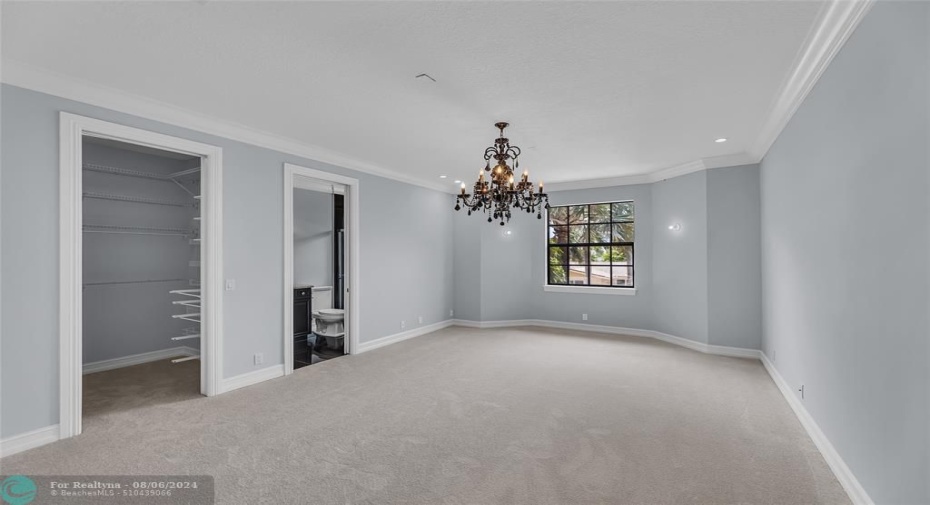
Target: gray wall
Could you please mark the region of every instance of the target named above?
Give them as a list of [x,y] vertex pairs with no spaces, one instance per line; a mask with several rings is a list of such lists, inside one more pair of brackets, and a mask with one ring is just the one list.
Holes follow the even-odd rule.
[[526,302],[542,289],[542,283],[535,283],[534,269],[540,268],[540,263],[528,260],[544,249],[544,232],[543,221],[536,218],[536,214],[530,215],[525,213],[513,217],[510,225],[502,227],[497,223],[487,223],[485,218],[472,216],[479,224],[481,243],[482,276],[481,287],[481,312],[482,320],[489,321],[515,319],[531,319],[537,317],[535,310],[537,307]]
[[760,349],[762,337],[760,195],[760,173],[758,165],[712,169],[707,172],[708,266],[708,336],[709,344]]
[[480,297],[482,276],[481,267],[481,254],[482,249],[481,238],[481,227],[488,224],[477,215],[468,216],[466,211],[458,211],[454,216],[454,317],[461,320],[481,321],[481,301]]
[[[708,275],[707,173],[702,171],[654,183],[652,187],[654,218],[653,287],[655,292],[653,307],[653,330],[703,343],[708,343]],[[680,230],[669,230],[669,225],[680,224]]]
[[[535,215],[518,214],[504,227],[489,222],[484,214],[467,216],[461,211],[455,220],[455,288],[456,318],[477,321],[533,319],[659,331],[703,343],[758,350],[761,339],[761,291],[759,211],[759,166],[753,165],[698,172],[651,184],[550,192],[550,204],[561,205],[629,200],[635,201],[635,295],[615,295],[545,292],[546,273],[545,220],[537,220]],[[667,228],[673,222],[682,225],[678,232]]]
[[553,206],[573,204],[634,200],[636,214],[635,279],[637,294],[633,296],[543,292],[546,279],[546,221],[529,214],[516,214],[504,228],[496,222],[488,223],[486,214],[467,215],[462,210],[455,218],[456,318],[477,321],[536,319],[581,323],[583,313],[588,314],[587,324],[640,328],[651,328],[650,306],[652,267],[651,192],[648,185],[610,187],[586,190],[550,192],[550,202]]
[[[85,283],[118,282],[148,280],[185,279],[176,282],[88,285],[83,288],[83,362],[89,363],[185,345],[198,348],[199,340],[171,341],[193,323],[171,318],[172,314],[183,313],[185,309],[171,303],[180,297],[169,295],[169,290],[191,288],[190,279],[199,280],[201,269],[189,266],[190,260],[199,260],[200,247],[190,245],[188,237],[121,234],[85,233],[83,243],[83,274]],[[84,199],[84,224],[191,229],[196,211],[192,206],[179,207],[97,199]],[[112,175],[85,170],[83,181],[85,192],[114,194],[194,203],[192,196],[170,181]],[[177,172],[189,168],[190,162],[105,146],[84,141],[83,152],[85,162],[162,174]],[[199,173],[185,179],[199,179]]]
[[333,194],[296,188],[293,195],[294,211],[294,285],[333,286],[333,259],[334,221]]
[[[366,342],[399,332],[399,320],[406,318],[408,329],[416,327],[416,316],[423,315],[425,324],[447,319],[453,304],[452,279],[453,226],[450,195],[96,107],[3,84],[2,137],[2,256],[2,361],[0,369],[4,405],[1,438],[58,423],[58,112],[65,111],[216,145],[224,148],[225,277],[237,279],[237,290],[225,292],[224,376],[230,377],[283,362],[283,206],[281,200],[284,161],[360,179],[360,342]],[[252,354],[263,352],[266,364],[253,366]]]
[[764,351],[791,387],[805,386],[804,405],[876,503],[930,503],[930,458],[928,400],[930,396],[928,305],[930,301],[928,174],[928,117],[930,4],[919,2],[877,2],[833,61],[762,162],[761,175],[764,308]]
[[[582,313],[588,313],[588,324],[647,329],[651,328],[651,306],[653,294],[653,235],[652,231],[653,213],[652,197],[649,185],[630,185],[590,189],[553,192],[550,196],[551,205],[563,205],[579,203],[590,203],[633,200],[635,207],[634,283],[636,288],[636,295],[614,295],[544,292],[542,288],[546,281],[545,222],[532,218],[533,232],[528,238],[535,244],[532,273],[533,296],[529,299],[534,306],[535,319],[582,323]],[[518,219],[530,216],[517,216]]]

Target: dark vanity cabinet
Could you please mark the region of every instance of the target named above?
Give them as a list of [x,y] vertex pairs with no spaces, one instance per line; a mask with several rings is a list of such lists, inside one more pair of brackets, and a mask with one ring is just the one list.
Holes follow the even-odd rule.
[[293,337],[294,361],[294,370],[310,364],[311,364],[311,350],[308,344],[308,337],[312,339],[311,334],[312,288],[296,288],[294,291],[294,321],[293,325],[294,333]]

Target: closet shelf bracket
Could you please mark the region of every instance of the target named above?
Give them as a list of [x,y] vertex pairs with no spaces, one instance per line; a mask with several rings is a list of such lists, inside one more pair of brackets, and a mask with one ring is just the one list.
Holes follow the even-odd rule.
[[201,167],[197,167],[189,169],[173,173],[167,175],[166,178],[170,179],[174,179],[180,177],[193,174],[200,172]]
[[201,298],[201,289],[179,289],[177,290],[173,290],[169,291],[169,294],[175,294],[194,297],[197,298]]
[[197,323],[200,323],[201,313],[188,313],[184,314],[175,314],[170,317],[177,319],[181,319]]

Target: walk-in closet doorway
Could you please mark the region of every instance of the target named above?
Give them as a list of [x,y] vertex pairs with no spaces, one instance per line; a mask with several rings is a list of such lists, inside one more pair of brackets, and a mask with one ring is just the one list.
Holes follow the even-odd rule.
[[[359,292],[358,288],[359,228],[359,181],[356,179],[285,163],[283,192],[284,236],[284,313],[283,360],[286,374],[292,373],[296,367],[313,364],[319,358],[326,359],[345,354],[359,353]],[[295,192],[320,194],[325,206],[330,206],[330,212],[324,220],[333,223],[328,229],[330,237],[317,241],[325,245],[322,250],[307,250],[318,258],[324,271],[331,269],[330,274],[307,278],[310,285],[302,285],[300,265],[295,266]],[[344,311],[334,316],[337,321],[324,321],[326,314],[318,314],[329,308]],[[329,254],[334,255],[327,264],[324,257]],[[319,237],[319,229],[311,234]],[[305,316],[301,317],[297,310],[302,310]],[[321,303],[314,307],[314,300]]]
[[[183,389],[183,394],[218,395],[222,373],[222,150],[218,147],[68,113],[60,114],[60,438],[81,434],[87,407],[117,403],[121,382],[153,380],[168,392],[152,396],[161,402],[171,397],[171,387]],[[124,391],[149,391],[131,383]],[[147,400],[135,398],[137,405]]]

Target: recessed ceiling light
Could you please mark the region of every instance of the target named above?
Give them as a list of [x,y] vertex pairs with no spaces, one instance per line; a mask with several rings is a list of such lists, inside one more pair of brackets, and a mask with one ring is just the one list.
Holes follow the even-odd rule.
[[439,178],[443,179],[447,178],[447,175],[440,175]]
[[455,180],[454,183],[457,184],[461,184],[462,181],[460,180]]
[[714,141],[717,143],[722,143],[727,141],[727,139],[725,138],[719,138]]

